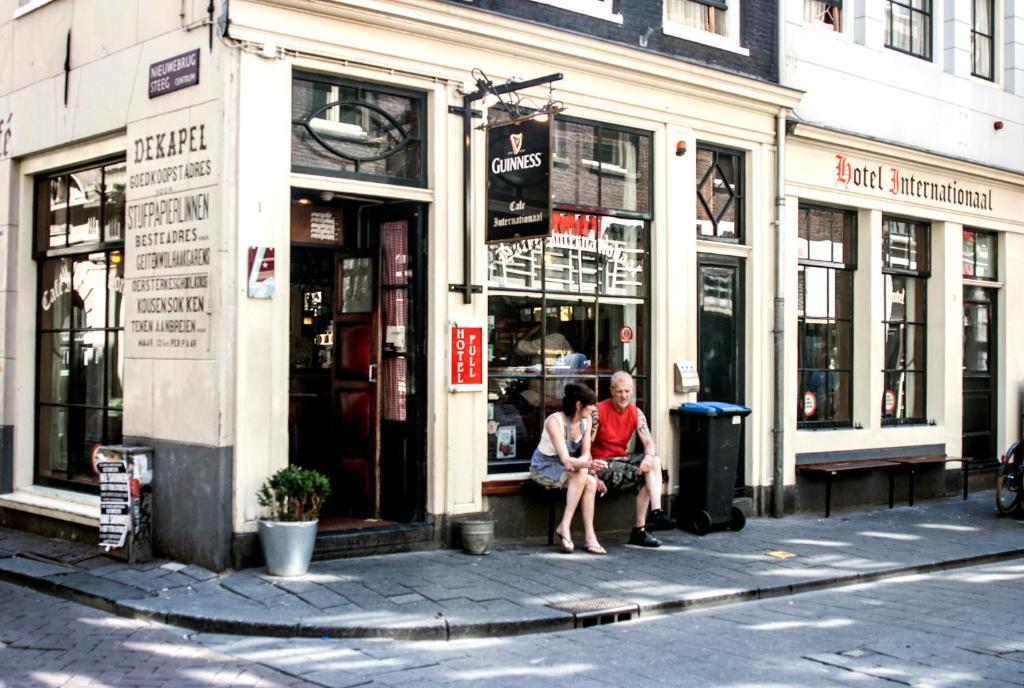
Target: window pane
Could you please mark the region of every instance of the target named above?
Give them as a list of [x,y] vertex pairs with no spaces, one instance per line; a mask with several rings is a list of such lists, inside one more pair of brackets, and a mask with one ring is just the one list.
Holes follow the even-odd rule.
[[931,19],[929,15],[918,12],[914,12],[911,17],[912,25],[911,29],[912,35],[912,52],[916,55],[926,57],[930,57],[931,53]]
[[70,327],[71,298],[71,260],[67,258],[45,260],[40,265],[42,294],[40,300],[40,329],[58,329]]
[[540,380],[520,379],[493,379],[488,380],[488,459],[500,472],[502,464],[528,462],[539,441],[544,419],[540,403],[542,397]]
[[829,402],[828,407],[832,416],[827,420],[848,423],[852,421],[852,374],[845,372],[828,372],[828,378]]
[[73,327],[78,328],[106,328],[106,318],[107,296],[106,253],[93,253],[86,256],[74,258],[72,273],[72,303]]
[[116,250],[109,253],[109,262],[107,287],[108,297],[108,327],[123,328],[125,306],[123,297],[124,283],[123,251]]
[[886,370],[894,370],[899,369],[905,359],[904,342],[903,332],[905,326],[900,324],[891,324],[886,327],[884,358],[884,366]]
[[37,183],[36,209],[37,243],[37,248],[43,250],[62,247],[66,245],[67,219],[67,175]]
[[75,333],[73,352],[75,356],[73,374],[75,381],[75,388],[74,395],[75,399],[92,406],[101,406],[106,404],[105,389],[105,372],[107,368],[106,355],[106,333],[101,331],[87,331]]
[[98,242],[100,238],[100,229],[102,192],[102,169],[97,167],[69,174],[68,198],[69,220],[69,230],[68,245]]
[[92,452],[96,445],[108,443],[104,430],[105,411],[98,409],[87,409],[79,407],[68,407],[68,443],[70,470],[74,479],[89,482],[97,482],[97,478],[93,472],[91,462]]
[[968,230],[964,230],[962,236],[962,275],[965,277],[974,277],[975,249],[975,233]]
[[104,169],[104,241],[119,241],[124,239],[123,227],[125,212],[124,208],[126,173],[126,162],[113,165],[108,165]]
[[989,319],[990,307],[984,304],[964,303],[964,325],[963,340],[964,344],[963,357],[963,366],[965,370],[974,373],[984,373],[989,371],[990,364],[988,357],[990,349],[989,338]]
[[565,203],[598,208],[600,179],[598,161],[594,160],[596,147],[596,127],[581,123],[559,120],[555,121],[555,157],[552,184],[552,195],[555,203]]
[[714,223],[711,212],[715,175],[714,166],[714,153],[710,150],[698,148],[696,164],[697,194],[697,223],[698,235],[702,237],[713,237],[715,233]]
[[491,374],[528,373],[540,374],[540,364],[542,359],[543,341],[541,334],[541,302],[539,298],[494,295],[489,298],[489,369]]
[[488,246],[488,266],[489,284],[493,287],[515,288],[539,290],[541,286],[541,268],[543,240],[525,240],[520,242],[492,244]]
[[923,370],[925,367],[925,358],[926,354],[925,347],[925,331],[922,325],[904,325],[905,331],[905,359],[903,366],[909,369],[914,369]]
[[830,290],[830,275],[835,271],[825,268],[819,268],[807,266],[803,266],[802,270],[804,275],[804,287],[803,312],[807,318],[825,318],[835,312],[832,306]]
[[106,371],[109,389],[106,404],[112,407],[121,407],[123,403],[124,342],[124,335],[122,331],[115,333],[108,333],[106,356]]
[[547,312],[543,359],[547,374],[554,376],[576,375],[593,372],[594,358],[594,304],[581,301],[561,301],[549,299],[547,303]]
[[798,324],[798,334],[800,343],[798,364],[799,368],[818,369],[824,369],[828,367],[830,345],[828,340],[829,334],[828,324],[820,321],[804,321]]
[[39,402],[64,403],[68,401],[68,388],[70,376],[69,364],[70,360],[70,335],[67,333],[39,334]]
[[644,295],[645,273],[645,255],[644,238],[646,234],[646,222],[602,217],[600,242],[598,248],[601,255],[602,277],[602,293],[607,295],[626,296],[640,296]]
[[834,313],[834,317],[845,320],[852,320],[853,316],[853,294],[854,272],[851,270],[833,270]]
[[894,48],[908,52],[912,52],[910,10],[891,2],[887,4],[887,20],[890,24],[890,46]]
[[997,275],[996,268],[996,235],[984,233],[976,233],[976,251],[975,276],[979,279],[996,279]]
[[[610,374],[618,370],[624,370],[634,373],[643,374],[647,372],[646,362],[643,358],[646,344],[646,331],[644,319],[645,308],[643,303],[616,304],[603,303],[599,304],[599,316],[597,326],[597,352],[598,370],[599,374]],[[623,330],[628,327],[628,333]]]
[[650,163],[649,137],[634,133],[602,128],[600,136],[601,190],[600,206],[604,208],[612,208],[638,212],[647,212],[649,208],[649,191],[645,171]]
[[912,322],[921,323],[925,322],[926,292],[926,280],[918,278],[909,278],[905,280],[906,288],[906,302],[905,313],[907,322]]
[[38,414],[38,442],[37,471],[40,475],[50,477],[65,477],[68,465],[67,423],[68,415],[67,407],[60,406],[40,406]]
[[832,348],[829,354],[828,368],[832,370],[840,369],[845,370],[851,370],[853,366],[853,326],[851,322],[840,321],[833,323],[830,341]]

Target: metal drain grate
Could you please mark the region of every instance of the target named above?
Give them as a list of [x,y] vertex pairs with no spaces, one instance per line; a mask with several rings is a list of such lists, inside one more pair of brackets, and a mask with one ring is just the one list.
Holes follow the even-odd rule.
[[637,604],[619,598],[604,596],[571,600],[549,604],[551,608],[571,613],[574,618],[574,627],[583,628],[620,622],[628,621],[639,614],[639,608]]

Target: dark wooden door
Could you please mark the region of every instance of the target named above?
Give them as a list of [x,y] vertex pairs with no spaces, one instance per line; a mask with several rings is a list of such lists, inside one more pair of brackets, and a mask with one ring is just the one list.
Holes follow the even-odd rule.
[[996,461],[998,449],[995,440],[996,362],[995,326],[996,320],[996,290],[979,287],[964,286],[963,348],[962,455],[971,457],[980,462]]

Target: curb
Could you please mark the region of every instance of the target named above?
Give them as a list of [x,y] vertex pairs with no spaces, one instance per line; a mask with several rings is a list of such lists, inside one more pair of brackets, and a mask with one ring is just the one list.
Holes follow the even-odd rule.
[[[451,618],[441,616],[382,625],[320,623],[315,620],[281,623],[237,619],[204,617],[172,611],[166,612],[143,609],[132,603],[149,599],[147,592],[139,588],[140,597],[132,600],[117,600],[62,584],[56,580],[0,569],[0,580],[127,618],[151,621],[175,626],[202,633],[308,638],[383,638],[395,640],[444,640],[535,634],[574,629],[578,626],[574,614],[543,607],[547,613],[512,619],[479,620]],[[873,582],[893,578],[1000,562],[1024,557],[1023,548],[961,558],[761,588],[746,589],[695,598],[684,598],[639,606],[639,616],[652,617],[710,608],[734,603],[776,598]]]

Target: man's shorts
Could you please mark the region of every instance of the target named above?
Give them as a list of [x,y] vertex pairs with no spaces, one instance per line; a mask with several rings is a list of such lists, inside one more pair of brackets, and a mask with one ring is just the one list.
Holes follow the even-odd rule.
[[632,490],[636,491],[645,484],[645,478],[640,474],[639,467],[644,458],[644,454],[633,454],[627,456],[606,458],[607,467],[597,472],[597,477],[603,481],[610,490]]

